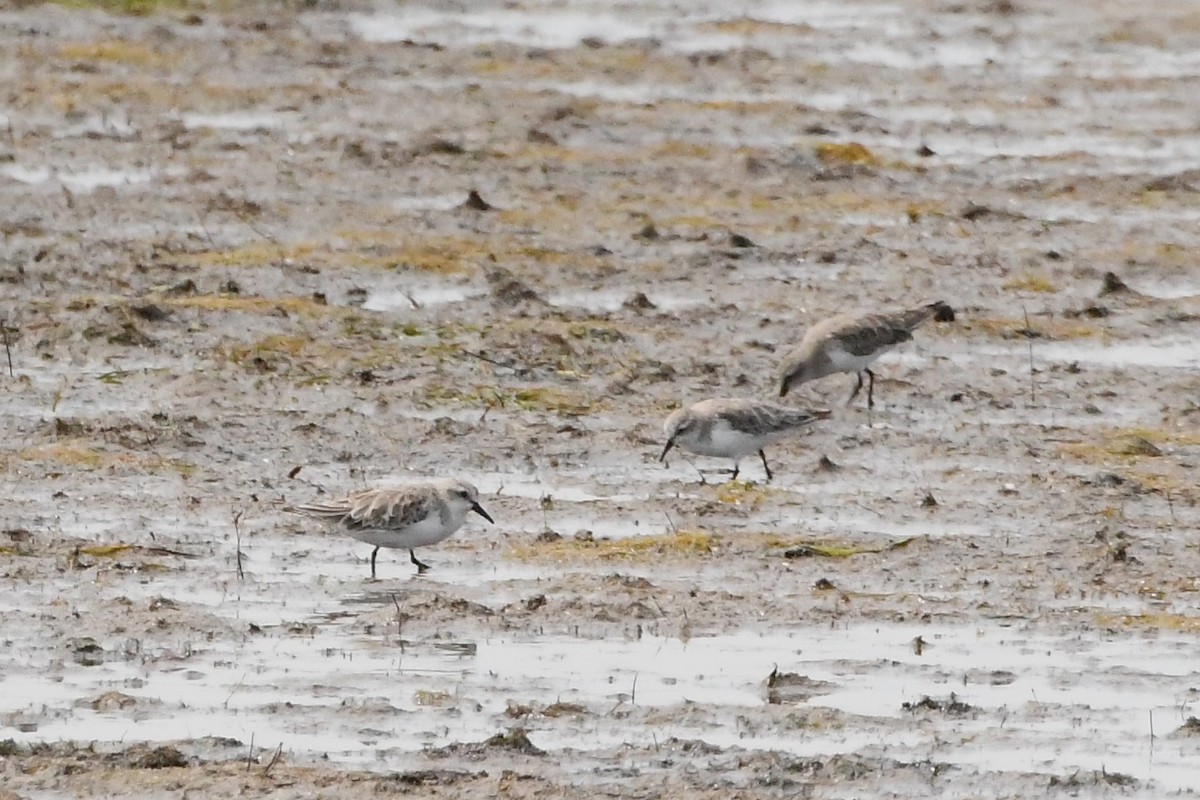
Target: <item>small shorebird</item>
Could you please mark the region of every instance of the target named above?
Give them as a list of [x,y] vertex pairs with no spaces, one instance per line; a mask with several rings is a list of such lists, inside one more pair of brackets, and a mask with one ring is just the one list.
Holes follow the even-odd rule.
[[737,479],[740,459],[756,452],[761,457],[768,481],[774,477],[767,463],[764,448],[781,440],[794,431],[818,419],[828,418],[831,412],[823,410],[806,411],[752,399],[711,399],[698,402],[685,409],[677,409],[663,422],[667,441],[659,460],[663,461],[670,450],[676,447],[701,455],[733,459],[735,463],[731,479]]
[[416,558],[413,548],[437,543],[447,538],[463,525],[467,511],[473,511],[491,523],[495,522],[478,502],[479,494],[475,486],[460,479],[441,479],[425,483],[394,487],[369,489],[336,499],[287,507],[282,510],[321,520],[340,524],[351,537],[376,546],[371,555],[371,578],[376,576],[376,557],[381,547],[409,549],[411,560],[421,574],[430,567]]
[[953,310],[941,300],[914,309],[865,315],[848,314],[831,317],[812,326],[805,334],[800,344],[786,355],[779,369],[779,395],[785,397],[793,386],[840,372],[855,373],[858,381],[847,403],[852,402],[863,386],[863,373],[869,377],[868,408],[873,407],[873,389],[875,374],[868,368],[877,358],[897,344],[910,340],[915,329],[932,316],[953,318]]

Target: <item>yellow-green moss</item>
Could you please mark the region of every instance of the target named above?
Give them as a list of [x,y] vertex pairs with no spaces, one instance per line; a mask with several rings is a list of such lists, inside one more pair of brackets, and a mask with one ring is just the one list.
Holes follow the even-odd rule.
[[513,557],[524,560],[546,559],[559,560],[633,560],[666,557],[695,557],[710,555],[720,543],[720,538],[712,534],[700,531],[681,530],[666,534],[590,540],[586,539],[564,538],[549,542],[530,541],[513,547]]
[[1128,428],[1114,428],[1098,432],[1091,441],[1062,444],[1062,451],[1080,459],[1094,462],[1117,461],[1134,461],[1141,458],[1153,458],[1163,455],[1158,445],[1168,445],[1176,447],[1200,445],[1200,434],[1189,432],[1143,427]]
[[[1024,337],[1020,332],[1026,330],[1026,321],[1022,318],[965,318],[952,329],[957,332],[965,331],[1006,338]],[[1068,322],[1051,319],[1038,318],[1029,320],[1029,325],[1033,331],[1054,340],[1066,340],[1093,337],[1101,332],[1095,324]]]
[[880,159],[865,146],[857,142],[841,143],[822,142],[816,145],[814,151],[819,160],[828,165],[842,164],[878,167],[881,163]]
[[110,13],[134,16],[145,16],[159,11],[183,9],[196,4],[181,0],[48,0],[56,5],[71,9],[99,9]]
[[160,298],[158,301],[170,306],[185,308],[193,308],[209,311],[232,311],[261,314],[270,314],[282,310],[290,314],[307,317],[330,316],[349,313],[346,309],[321,303],[307,297],[285,296],[275,298],[229,294],[201,295]]
[[164,53],[134,42],[119,39],[96,42],[63,44],[58,49],[58,56],[63,59],[80,62],[106,62],[128,66],[146,70],[159,70],[170,67],[177,59],[175,56]]
[[1043,275],[1026,274],[1019,276],[1015,276],[1005,281],[1001,286],[1005,289],[1011,291],[1022,291],[1042,293],[1055,293],[1059,291],[1059,287]]
[[18,458],[29,461],[49,462],[65,466],[95,469],[102,466],[112,458],[111,454],[99,451],[81,439],[63,439],[53,443],[24,449],[18,453]]
[[1190,633],[1200,633],[1200,617],[1164,612],[1159,613],[1131,614],[1120,614],[1100,613],[1096,615],[1096,621],[1099,626],[1107,628],[1129,628]]

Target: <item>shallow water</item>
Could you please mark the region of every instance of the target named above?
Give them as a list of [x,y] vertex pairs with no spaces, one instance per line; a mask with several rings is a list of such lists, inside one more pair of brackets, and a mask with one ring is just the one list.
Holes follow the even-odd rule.
[[0,166],[0,173],[20,182],[35,185],[55,180],[76,193],[87,193],[102,187],[117,187],[129,185],[148,183],[156,177],[155,170],[133,169],[123,170],[104,167],[90,167],[78,169],[60,169],[52,167],[30,167],[15,163]]
[[[226,735],[267,747],[284,741],[290,752],[324,753],[341,762],[373,765],[376,752],[481,740],[502,727],[507,704],[569,702],[587,708],[575,724],[544,737],[535,716],[531,736],[536,745],[553,750],[678,738],[700,738],[712,744],[807,754],[845,752],[883,743],[893,758],[929,755],[924,727],[938,726],[937,761],[1066,773],[1078,769],[1118,771],[1152,781],[1162,790],[1187,789],[1194,777],[1194,749],[1177,740],[1150,744],[1149,719],[1153,713],[1160,738],[1183,722],[1197,680],[1192,636],[1154,635],[1153,648],[1087,631],[1067,640],[1018,625],[985,621],[965,626],[854,623],[790,632],[753,631],[682,639],[647,636],[596,642],[561,634],[536,637],[491,635],[467,642],[401,641],[393,624],[385,622],[367,636],[354,617],[328,617],[339,608],[336,588],[293,573],[286,584],[251,587],[251,595],[199,593],[214,613],[244,626],[256,621],[265,631],[217,641],[181,640],[176,649],[120,657],[108,652],[104,664],[89,668],[49,658],[34,639],[19,636],[5,650],[24,650],[31,658],[6,670],[0,716],[36,725],[36,730],[14,732],[16,740],[151,741]],[[766,704],[766,676],[774,668],[831,684],[800,706],[892,721],[890,734],[848,733],[837,727],[807,730],[803,737],[720,725],[720,719]],[[705,712],[665,723],[644,722],[631,729],[611,714],[699,703]],[[96,712],[74,704],[114,689],[139,699],[130,712]],[[952,694],[973,709],[959,718],[901,708],[929,696],[943,701]],[[281,620],[268,595],[300,584],[316,591],[292,595]],[[283,619],[314,625],[291,635],[276,626]],[[390,608],[396,593],[358,599]],[[917,636],[925,643],[919,655],[912,644]]]

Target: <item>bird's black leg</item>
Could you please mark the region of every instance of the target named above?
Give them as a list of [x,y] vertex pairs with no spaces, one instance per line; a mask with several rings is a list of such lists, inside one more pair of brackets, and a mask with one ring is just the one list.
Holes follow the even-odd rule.
[[371,569],[371,578],[375,580],[376,574],[376,557],[381,547],[376,546],[372,552],[370,561]]
[[767,480],[769,481],[773,479],[773,474],[770,469],[767,463],[764,450],[760,449],[759,454],[761,458],[766,474]]
[[416,558],[414,550],[410,549],[410,558],[413,564],[417,566],[419,575],[425,572],[429,569],[429,565],[425,564]]
[[[870,369],[866,369],[865,371],[869,377],[868,396],[868,408],[873,408],[873,389],[875,378],[874,374]],[[861,375],[860,373],[859,384],[861,387]]]
[[856,385],[846,403],[848,405],[853,402],[853,401],[862,388],[863,384],[863,379],[862,372],[858,372],[856,375],[857,379]]

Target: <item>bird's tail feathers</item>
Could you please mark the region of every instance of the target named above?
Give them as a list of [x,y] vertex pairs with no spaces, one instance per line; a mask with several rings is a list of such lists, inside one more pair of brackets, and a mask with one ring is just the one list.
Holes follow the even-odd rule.
[[939,300],[900,313],[900,326],[910,331],[918,327],[931,317],[938,321],[954,321],[955,315],[953,308],[943,301]]

